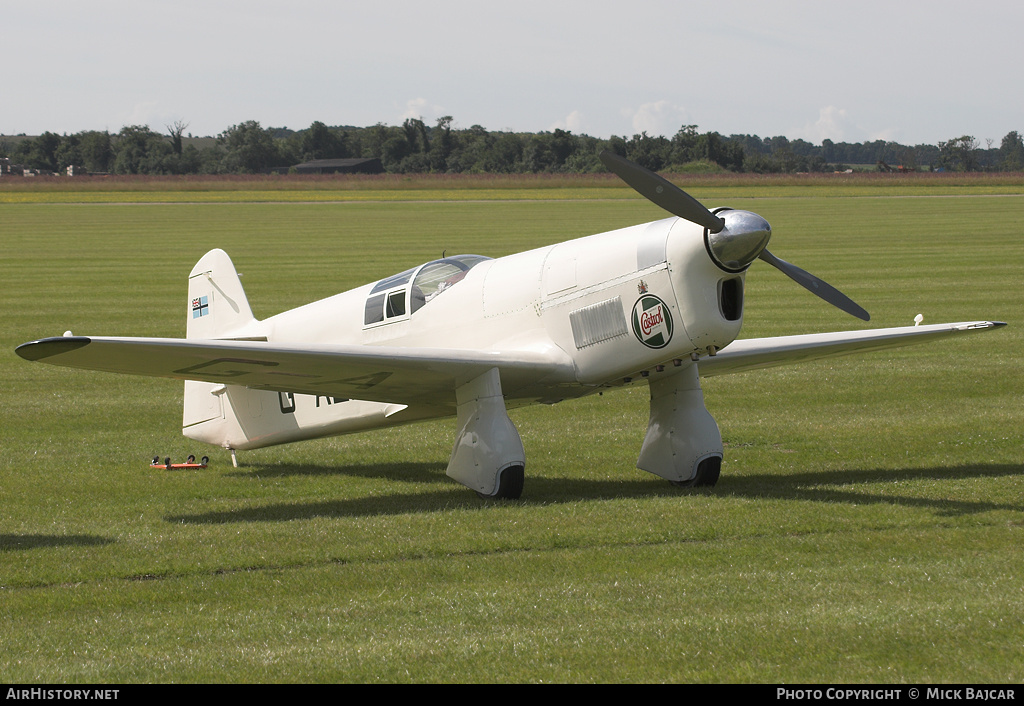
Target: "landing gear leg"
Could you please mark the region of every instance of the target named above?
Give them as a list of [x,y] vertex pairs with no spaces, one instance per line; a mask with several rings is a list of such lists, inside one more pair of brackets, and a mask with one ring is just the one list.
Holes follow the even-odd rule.
[[696,363],[648,378],[651,398],[649,424],[637,464],[640,469],[656,474],[683,487],[713,486],[718,481],[724,451],[718,426],[705,407]]
[[446,474],[486,498],[517,499],[521,496],[524,480],[525,454],[521,439],[505,408],[498,369],[494,368],[456,389],[458,430]]

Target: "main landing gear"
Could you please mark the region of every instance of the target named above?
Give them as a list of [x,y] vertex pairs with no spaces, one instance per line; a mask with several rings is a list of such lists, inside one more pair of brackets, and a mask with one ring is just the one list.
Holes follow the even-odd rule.
[[450,477],[473,490],[482,498],[516,499],[521,496],[524,483],[525,453],[519,433],[508,416],[503,397],[498,368],[494,368],[456,388],[457,416],[457,433],[446,474]]
[[723,455],[723,445],[717,424],[705,407],[696,363],[649,380],[650,396],[650,415],[648,428],[637,464],[639,468],[664,478],[679,487],[710,487],[718,483]]

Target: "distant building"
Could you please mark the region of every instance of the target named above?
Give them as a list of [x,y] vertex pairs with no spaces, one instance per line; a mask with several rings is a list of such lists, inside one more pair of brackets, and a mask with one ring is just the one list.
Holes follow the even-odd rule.
[[345,159],[328,159],[314,160],[293,166],[290,171],[301,174],[325,174],[348,173],[377,174],[383,173],[384,169],[381,160],[374,158],[365,159],[361,158],[347,158]]

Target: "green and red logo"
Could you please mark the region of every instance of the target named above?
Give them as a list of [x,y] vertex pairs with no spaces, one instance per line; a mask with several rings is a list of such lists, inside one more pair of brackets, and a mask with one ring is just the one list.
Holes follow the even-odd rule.
[[663,348],[670,342],[673,332],[673,324],[668,305],[655,295],[645,294],[638,299],[633,308],[632,323],[633,331],[640,342],[651,348]]

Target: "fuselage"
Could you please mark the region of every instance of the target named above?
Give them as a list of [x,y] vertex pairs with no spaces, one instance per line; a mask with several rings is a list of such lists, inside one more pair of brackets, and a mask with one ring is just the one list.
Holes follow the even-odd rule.
[[[732,274],[720,270],[707,256],[701,228],[676,217],[573,240],[497,259],[466,256],[435,261],[385,279],[267,318],[260,326],[268,341],[537,352],[568,356],[575,366],[575,383],[585,389],[614,383],[660,364],[717,351],[738,337],[742,323],[743,272]],[[451,260],[451,281],[423,295],[420,285],[433,270],[442,269]],[[459,258],[467,258],[468,269],[459,271]]]
[[[253,321],[243,336],[290,344],[383,346],[494,352],[498,360],[528,354],[559,361],[560,377],[539,379],[509,374],[501,376],[502,391],[507,407],[556,402],[639,380],[659,366],[684,365],[723,348],[736,338],[742,326],[744,271],[729,273],[713,262],[701,227],[675,217],[551,245],[496,259],[467,255],[441,259],[260,321]],[[186,391],[185,434],[204,441],[234,448],[249,448],[451,415],[452,405],[410,406],[233,388],[196,393],[206,383],[191,383],[193,395]],[[238,423],[216,410],[229,405]]]

